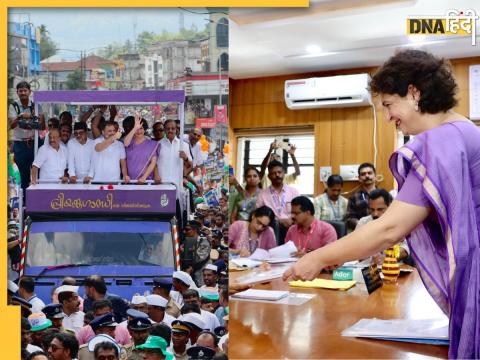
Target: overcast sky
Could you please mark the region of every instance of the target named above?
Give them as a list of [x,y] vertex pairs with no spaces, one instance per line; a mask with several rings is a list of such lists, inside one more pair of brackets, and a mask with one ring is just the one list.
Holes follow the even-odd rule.
[[[51,37],[61,49],[84,50],[105,46],[113,42],[118,42],[122,43],[128,39],[134,40],[134,33],[139,34],[144,31],[151,31],[160,34],[164,29],[170,32],[177,32],[179,28],[179,14],[183,12],[185,28],[189,29],[194,23],[200,31],[204,29],[209,15],[193,14],[177,8],[129,8],[125,9],[93,8],[63,8],[59,9],[41,8],[11,8],[9,14],[9,21],[20,22],[28,21],[37,26],[42,24],[46,25]],[[65,59],[79,59],[79,53],[63,51],[58,53]],[[207,13],[206,9],[200,8],[189,8],[190,12]]]

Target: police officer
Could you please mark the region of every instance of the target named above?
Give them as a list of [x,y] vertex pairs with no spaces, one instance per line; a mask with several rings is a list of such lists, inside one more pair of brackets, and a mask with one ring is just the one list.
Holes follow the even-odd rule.
[[164,278],[157,277],[153,279],[153,286],[152,293],[164,297],[168,301],[166,309],[166,313],[177,319],[180,314],[180,309],[178,305],[170,297],[170,292],[172,288],[173,282],[172,277]]
[[63,331],[64,330],[62,326],[62,321],[64,317],[63,308],[63,304],[58,304],[53,303],[46,305],[42,310],[42,312],[46,315],[47,319],[51,320],[52,322],[53,327],[57,328],[61,331]]
[[[88,343],[80,346],[78,354],[79,355],[78,360],[95,360],[93,351],[94,349],[94,345],[99,341],[98,337],[103,338],[103,335],[106,335],[113,339],[115,335],[115,329],[118,324],[115,321],[112,313],[106,313],[108,314],[101,315],[93,319],[89,324],[94,332],[95,333],[95,337],[91,339]],[[124,348],[117,345],[122,349]]]
[[133,342],[131,344],[124,346],[127,353],[127,360],[143,360],[143,351],[137,346],[144,344],[150,334],[150,330],[152,326],[151,321],[143,317],[136,317],[128,321],[127,328],[132,338]]

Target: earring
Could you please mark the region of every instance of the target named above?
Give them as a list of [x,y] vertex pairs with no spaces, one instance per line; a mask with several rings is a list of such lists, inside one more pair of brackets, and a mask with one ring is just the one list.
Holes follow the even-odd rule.
[[418,112],[419,110],[419,108],[418,101],[415,101],[414,110]]

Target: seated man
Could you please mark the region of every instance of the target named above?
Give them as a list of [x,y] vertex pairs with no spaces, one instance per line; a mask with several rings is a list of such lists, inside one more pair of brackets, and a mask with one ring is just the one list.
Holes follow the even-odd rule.
[[87,181],[93,178],[93,181],[108,182],[115,182],[120,180],[121,173],[125,182],[129,182],[130,180],[127,170],[126,161],[126,154],[124,146],[118,139],[121,134],[116,131],[116,123],[113,121],[107,121],[103,130],[103,137],[97,138],[94,142],[94,151],[92,157],[92,164]]
[[306,196],[298,196],[293,199],[291,203],[291,208],[292,219],[294,224],[289,229],[286,236],[286,241],[293,241],[297,248],[300,255],[304,255],[306,253],[317,249],[326,245],[331,242],[337,240],[337,235],[333,226],[321,220],[315,219],[314,214],[315,213],[313,204]]
[[376,172],[374,165],[370,163],[362,163],[358,169],[358,181],[360,186],[359,190],[351,194],[348,201],[346,220],[347,228],[351,230],[355,229],[359,219],[369,214],[368,209],[368,205],[369,193],[376,188],[375,182]]
[[[370,215],[361,218],[358,222],[356,229],[357,229],[371,221],[377,219],[384,214],[390,204],[393,200],[392,195],[384,189],[380,188],[371,191],[369,195],[369,203]],[[400,255],[398,260],[404,260],[408,259],[410,251],[406,240],[403,240],[400,244]],[[372,257],[373,259],[378,265],[382,265],[385,255],[383,251]]]
[[67,182],[68,178],[66,173],[68,157],[68,151],[65,145],[60,142],[60,134],[58,129],[53,128],[49,131],[48,138],[48,144],[45,144],[39,148],[37,155],[33,163],[31,174],[31,183],[35,185],[38,181],[38,174],[40,169],[40,180],[53,181],[58,181]]

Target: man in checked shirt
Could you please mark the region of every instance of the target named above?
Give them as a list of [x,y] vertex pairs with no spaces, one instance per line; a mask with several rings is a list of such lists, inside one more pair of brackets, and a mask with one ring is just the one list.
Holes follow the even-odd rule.
[[374,165],[370,163],[362,163],[358,169],[358,180],[360,184],[360,189],[351,195],[348,202],[346,220],[347,228],[351,230],[355,229],[359,219],[365,216],[369,215],[369,193],[376,188],[375,182],[376,172]]

